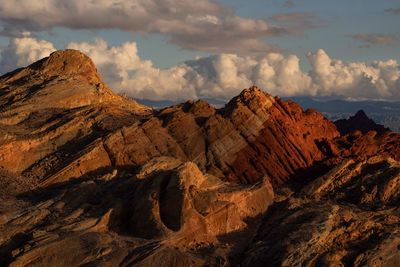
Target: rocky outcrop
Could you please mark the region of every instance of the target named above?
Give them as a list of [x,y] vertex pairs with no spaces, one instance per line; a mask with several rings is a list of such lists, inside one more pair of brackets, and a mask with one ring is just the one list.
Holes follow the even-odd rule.
[[0,89],[1,93],[0,106],[1,113],[0,119],[0,123],[8,125],[15,125],[26,120],[31,120],[36,119],[29,116],[35,116],[40,118],[44,114],[36,114],[41,111],[54,109],[61,110],[68,110],[102,103],[120,105],[133,109],[138,113],[148,111],[149,109],[133,101],[128,101],[112,92],[101,80],[93,63],[90,58],[76,50],[66,50],[52,53],[49,57],[43,59],[25,68],[17,70],[0,77]]
[[[167,266],[177,266],[215,264],[216,259],[228,262],[227,255],[236,255],[252,237],[260,221],[260,217],[273,202],[274,194],[268,178],[253,186],[240,186],[224,183],[216,177],[202,174],[195,164],[190,162],[183,163],[173,158],[154,158],[140,169],[138,173],[121,175],[115,174],[112,180],[106,181],[102,178],[71,185],[51,188],[24,195],[18,207],[9,207],[5,201],[0,206],[3,211],[0,222],[0,240],[3,245],[0,249],[3,261],[2,265],[11,263],[11,266],[25,266],[34,265],[59,266],[101,263],[115,265],[134,264],[138,266],[158,265]],[[65,253],[76,256],[65,258]],[[239,234],[240,239],[231,238]]]
[[326,174],[279,203],[272,209],[259,229],[257,236],[243,258],[242,265],[247,266],[263,266],[267,265],[280,266],[310,265],[315,266],[398,266],[400,259],[400,235],[399,226],[400,222],[399,211],[400,197],[399,192],[400,166],[398,161],[388,158],[375,157],[365,161],[359,162],[351,160],[344,162]]
[[225,180],[251,184],[266,175],[270,177],[272,184],[277,185],[286,181],[292,176],[333,153],[326,148],[331,140],[339,135],[334,125],[317,112],[310,110],[304,112],[297,104],[290,102],[285,102],[278,98],[274,98],[255,87],[244,91],[230,102],[223,109],[217,110],[204,101],[190,102],[161,110],[153,117],[139,124],[135,124],[111,135],[105,140],[105,145],[119,167],[141,165],[155,156],[173,156],[183,160],[190,160],[196,163],[202,171],[206,172]]
[[[28,177],[36,177],[45,185],[68,180],[101,169],[138,167],[157,156],[170,156],[185,161],[189,160],[195,162],[203,172],[209,173],[223,180],[244,183],[254,183],[267,174],[275,186],[282,183],[326,157],[332,154],[328,142],[339,135],[334,125],[317,112],[310,110],[304,112],[297,104],[272,97],[255,87],[245,90],[222,109],[217,110],[204,101],[190,102],[164,109],[151,116],[142,108],[123,106],[125,100],[107,96],[112,93],[103,85],[105,101],[96,96],[101,103],[84,103],[82,107],[71,106],[67,109],[61,105],[58,111],[50,112],[48,108],[39,111],[31,110],[28,118],[16,124],[2,127],[8,136],[0,153],[1,165],[6,169],[15,173],[21,173]],[[45,87],[43,90],[56,90],[63,86],[63,82],[57,82],[54,89]],[[25,133],[27,127],[33,127],[32,131],[27,137]],[[85,101],[94,98],[83,94]],[[28,155],[29,160],[23,159],[22,154]],[[96,167],[87,168],[88,164]],[[72,95],[75,99],[81,96]],[[80,162],[90,162],[85,165]],[[44,99],[46,103],[52,101]]]
[[336,139],[333,142],[338,152],[338,156],[337,159],[341,160],[345,158],[355,158],[363,160],[367,159],[374,156],[379,155],[393,158],[400,161],[400,133],[388,132],[380,135],[375,131],[371,131],[366,134],[362,134],[359,130],[350,134],[346,135]]
[[[304,110],[296,103],[271,96],[255,86],[244,90],[222,108],[216,109],[204,101],[190,101],[156,111],[113,93],[101,80],[91,60],[77,50],[57,51],[32,65],[0,77],[0,265],[23,266],[120,266],[283,266],[304,265],[317,266],[346,265],[398,266],[399,186],[400,135],[392,132],[343,130],[314,110]],[[355,116],[356,121],[364,121],[361,113]]]
[[98,138],[125,125],[133,123],[147,114],[152,113],[150,109],[116,95],[101,81],[92,61],[86,55],[74,50],[56,51],[48,57],[26,67],[0,77],[0,167],[8,171],[19,174],[26,172],[45,178],[49,171],[54,173],[67,162],[86,145]]

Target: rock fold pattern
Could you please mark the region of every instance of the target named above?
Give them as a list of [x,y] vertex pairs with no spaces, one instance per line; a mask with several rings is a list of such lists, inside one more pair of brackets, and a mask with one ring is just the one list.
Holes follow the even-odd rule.
[[155,110],[116,94],[102,82],[93,63],[88,57],[76,50],[58,51],[26,68],[19,69],[0,77],[0,266],[25,266],[301,266],[400,266],[399,216],[400,186],[400,136],[374,123],[361,111],[348,120],[333,123],[315,110],[304,110],[296,103],[271,96],[255,86],[245,89],[219,110],[202,100],[187,102],[159,110]]

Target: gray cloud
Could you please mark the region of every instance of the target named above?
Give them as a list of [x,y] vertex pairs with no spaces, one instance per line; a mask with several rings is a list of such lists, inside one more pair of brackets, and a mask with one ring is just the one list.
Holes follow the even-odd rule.
[[400,8],[388,8],[390,9],[386,9],[385,12],[395,15],[400,15]]
[[366,33],[364,34],[358,34],[352,35],[352,38],[356,40],[364,42],[368,44],[381,45],[391,45],[395,44],[399,42],[399,38],[397,36],[388,34],[367,33]]
[[317,16],[311,13],[307,12],[294,12],[288,13],[279,14],[272,16],[272,20],[283,28],[288,30],[292,34],[303,34],[306,30],[320,27],[325,25],[326,23]]
[[213,0],[171,0],[167,1],[155,0],[107,0],[93,1],[71,0],[67,1],[61,0],[34,1],[28,0],[19,0],[17,1],[0,1],[0,20],[6,25],[3,33],[19,30],[38,31],[60,26],[76,29],[120,29],[126,31],[140,33],[157,33],[165,35],[168,41],[180,47],[187,49],[220,53],[232,52],[241,53],[259,53],[278,50],[275,46],[270,46],[263,41],[265,37],[282,35],[291,33],[290,29],[274,26],[264,19],[256,19],[246,18],[235,15],[233,10],[224,6]]
[[371,45],[369,44],[362,44],[357,47],[359,48],[371,48]]
[[287,8],[291,8],[295,6],[295,4],[292,0],[288,0],[284,2],[283,5],[283,6]]

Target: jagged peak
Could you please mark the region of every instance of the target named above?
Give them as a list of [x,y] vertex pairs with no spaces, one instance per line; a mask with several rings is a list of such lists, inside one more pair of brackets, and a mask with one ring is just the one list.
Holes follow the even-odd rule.
[[224,109],[229,113],[235,109],[238,105],[244,105],[248,107],[253,110],[261,108],[267,109],[271,107],[276,101],[272,96],[261,89],[255,85],[245,89],[237,96],[230,100],[227,104]]
[[275,102],[274,98],[269,94],[264,91],[260,88],[255,85],[252,86],[243,90],[242,91],[238,96],[241,102],[242,102],[247,104],[256,100],[256,101],[260,102],[266,102],[270,105]]
[[365,110],[361,110],[357,111],[355,115],[351,117],[358,118],[364,118],[369,119],[365,112],[363,111]]

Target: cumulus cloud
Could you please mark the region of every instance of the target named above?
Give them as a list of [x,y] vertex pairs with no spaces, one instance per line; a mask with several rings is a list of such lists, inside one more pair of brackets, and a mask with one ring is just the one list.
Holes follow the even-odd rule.
[[106,82],[117,91],[126,93],[131,96],[138,98],[144,98],[154,100],[160,100],[164,99],[177,100],[194,99],[204,97],[228,99],[237,94],[244,88],[248,87],[255,83],[264,88],[268,88],[271,93],[282,95],[307,94],[307,90],[311,87],[311,79],[307,74],[302,72],[299,65],[299,57],[292,55],[286,57],[278,53],[269,53],[261,57],[241,56],[233,54],[223,54],[201,58],[185,62],[177,66],[167,69],[161,69],[154,67],[151,61],[143,60],[138,56],[136,44],[132,42],[117,46],[109,47],[105,41],[99,38],[95,42],[71,43],[68,48],[78,49],[89,55],[98,67]]
[[376,61],[369,64],[362,62],[345,62],[333,59],[323,50],[319,49],[316,53],[309,53],[307,56],[312,68],[310,72],[310,77],[312,78],[314,90],[311,95],[330,96],[334,95],[353,98],[392,99],[400,99],[400,65],[395,60],[381,61]]
[[151,99],[155,100],[166,99],[181,100],[191,98],[211,97],[228,99],[237,94],[244,88],[256,84],[274,95],[288,96],[299,95],[326,96],[336,96],[356,98],[393,99],[400,99],[400,66],[395,60],[377,61],[371,63],[359,62],[345,62],[331,58],[325,51],[321,49],[314,53],[309,53],[307,57],[311,66],[311,72],[303,72],[300,67],[300,59],[295,55],[285,55],[278,53],[266,53],[265,55],[256,57],[231,54],[222,54],[189,61],[169,69],[159,69],[153,66],[151,62],[141,60],[137,53],[136,43],[127,43],[120,46],[108,47],[104,41],[98,40],[94,43],[83,43],[69,46],[80,49],[92,56],[105,78],[113,87],[129,94],[134,97]]
[[[154,66],[151,61],[141,59],[138,54],[138,49],[135,42],[128,42],[115,46],[109,46],[103,39],[98,39],[92,42],[69,43],[68,48],[79,49],[91,57],[97,66],[105,82],[117,92],[123,92],[133,97],[154,100],[184,100],[208,97],[228,99],[239,93],[243,89],[255,84],[266,90],[273,95],[288,96],[300,95],[323,96],[336,96],[357,99],[381,99],[400,100],[400,65],[396,60],[376,61],[371,63],[359,62],[346,62],[332,58],[322,49],[306,55],[312,69],[308,72],[304,72],[300,67],[300,59],[295,55],[286,55],[279,53],[268,53],[258,56],[242,56],[234,54],[222,54],[195,59],[167,69],[160,69]],[[29,37],[21,37],[12,40],[3,55],[0,68],[4,68],[4,64],[10,63],[19,67],[30,63],[42,56],[47,56],[55,47],[49,42]]]
[[352,38],[356,40],[361,41],[368,44],[381,45],[391,45],[395,44],[399,42],[399,38],[397,36],[389,34],[365,33],[367,34],[358,34],[352,35]]
[[6,26],[8,32],[12,32],[12,27],[23,28],[30,31],[36,31],[61,26],[76,29],[120,29],[125,31],[143,33],[157,33],[165,35],[168,41],[186,49],[214,52],[257,53],[269,51],[276,49],[262,41],[264,37],[287,34],[291,31],[272,25],[263,19],[254,19],[241,17],[234,14],[233,10],[222,5],[213,0],[189,0],[185,1],[177,0],[107,0],[91,1],[71,0],[67,1],[59,0],[34,1],[28,0],[17,0],[15,1],[0,1],[0,19]]
[[151,61],[147,60],[142,60],[138,55],[136,43],[132,42],[128,42],[117,46],[109,47],[107,43],[102,39],[98,39],[93,42],[70,43],[67,47],[73,49],[77,49],[87,54],[94,62],[97,66],[105,81],[114,89],[118,92],[124,92],[137,98],[143,98],[155,100],[168,99],[190,99],[197,98],[193,85],[189,85],[185,76],[189,70],[185,64],[164,70],[154,67]]
[[299,58],[294,55],[284,56],[278,53],[269,53],[261,57],[243,57],[232,54],[223,54],[219,55],[186,62],[185,64],[191,67],[197,75],[201,77],[201,83],[196,83],[199,85],[198,92],[201,97],[210,97],[229,98],[237,94],[244,88],[248,87],[254,83],[267,90],[272,94],[286,95],[303,94],[311,84],[311,78],[301,71],[299,64]]
[[10,39],[9,45],[1,51],[0,56],[0,73],[5,73],[13,70],[16,68],[25,66],[47,56],[52,52],[56,50],[53,44],[45,40],[39,40],[35,38],[31,37],[29,33],[25,33],[23,37]]

